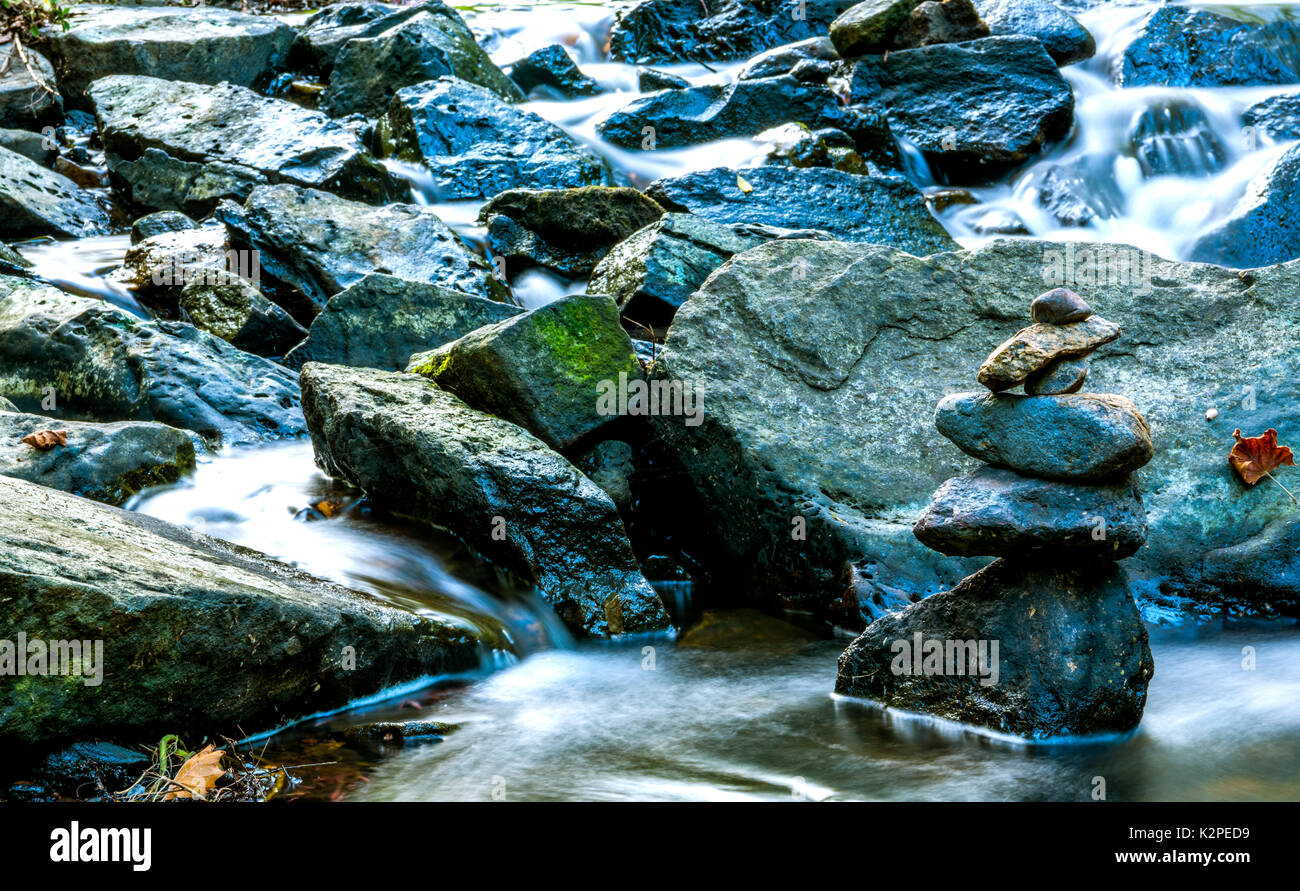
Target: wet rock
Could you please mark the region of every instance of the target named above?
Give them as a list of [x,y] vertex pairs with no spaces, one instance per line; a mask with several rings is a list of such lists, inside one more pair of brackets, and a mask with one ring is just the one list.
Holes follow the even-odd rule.
[[297,66],[315,74],[328,75],[340,50],[351,40],[363,37],[373,37],[422,11],[421,4],[398,8],[376,2],[341,2],[328,5],[312,16],[299,28],[291,52],[291,61]]
[[[0,475],[24,480],[103,503],[119,505],[144,488],[175,482],[194,468],[195,452],[190,436],[184,431],[159,423],[129,422],[102,424],[52,419],[48,416],[0,412]],[[52,428],[66,431],[66,444],[47,450],[38,450],[20,440],[33,432]]]
[[84,191],[72,181],[15,152],[0,148],[0,239],[22,239],[45,235],[70,238],[107,233],[111,225],[108,215],[90,192]]
[[0,283],[8,296],[0,301],[0,351],[7,359],[0,371],[0,391],[26,411],[34,409],[54,390],[59,412],[105,421],[151,420],[194,431],[214,443],[237,444],[298,435],[303,431],[297,387],[290,372],[267,360],[240,351],[220,339],[183,322],[143,321],[101,301],[71,296],[56,290],[9,279]]
[[803,168],[812,167],[828,167],[861,175],[876,175],[880,170],[861,157],[855,149],[854,140],[842,131],[830,127],[812,131],[798,124],[789,124],[758,134],[755,141],[773,146],[767,157],[767,163]]
[[47,166],[57,157],[57,146],[47,135],[21,129],[0,129],[0,147],[26,157],[40,165]]
[[1084,227],[1098,220],[1112,219],[1123,214],[1127,200],[1114,175],[1114,157],[1093,153],[1063,163],[1045,162],[1036,166],[1024,179],[1025,188],[1033,190],[1040,205],[1063,226]]
[[850,58],[884,51],[889,48],[895,35],[907,21],[913,10],[918,6],[919,0],[866,0],[850,7],[833,21],[829,29],[829,36],[841,57]]
[[239,265],[231,257],[225,228],[219,225],[206,225],[201,227],[160,232],[132,245],[124,254],[122,266],[108,274],[109,279],[133,291],[137,297],[170,313],[175,313],[181,291],[190,280],[222,271],[236,271]]
[[1067,288],[1054,288],[1034,298],[1030,305],[1031,318],[1034,322],[1052,325],[1066,325],[1082,321],[1094,315],[1091,306],[1077,293]]
[[[1125,571],[1113,562],[1069,568],[1000,560],[954,587],[874,623],[841,655],[835,689],[841,695],[861,697],[908,712],[922,712],[1034,739],[1128,731],[1139,723],[1154,668],[1146,632],[1130,594]],[[940,672],[925,671],[925,641],[938,641]],[[986,658],[973,664],[965,656],[976,656],[982,641]],[[969,653],[959,642],[970,641],[975,650]],[[997,659],[993,659],[992,642],[998,641]]]
[[0,397],[0,411],[7,412],[17,412],[18,410],[17,406],[9,400],[3,397]]
[[1079,391],[1086,380],[1090,364],[1090,358],[1086,357],[1059,359],[1040,371],[1028,377],[1024,383],[1025,393],[1030,396],[1067,394]]
[[343,735],[346,740],[355,744],[389,744],[400,745],[409,742],[438,741],[458,729],[458,725],[442,722],[423,720],[392,722],[377,722],[353,726],[346,729]]
[[523,311],[517,307],[425,282],[414,282],[382,274],[369,274],[330,299],[313,321],[307,339],[284,358],[287,367],[298,369],[307,361],[390,370],[404,370],[413,354],[451,342],[479,328],[501,321]]
[[145,753],[105,742],[77,742],[46,757],[37,770],[37,775],[46,787],[61,795],[79,800],[107,800],[111,794],[126,789],[135,783],[151,765],[152,759]]
[[26,62],[14,52],[14,44],[11,40],[0,49],[0,127],[40,129],[41,125],[60,122],[63,115],[63,101],[57,92],[53,67],[42,54],[28,47],[24,47]]
[[195,229],[198,224],[184,214],[174,211],[158,211],[136,219],[132,224],[130,232],[131,245],[135,245],[151,237],[165,233],[186,231]]
[[1288,150],[1258,173],[1246,186],[1245,193],[1230,210],[1226,218],[1199,234],[1188,249],[1188,259],[1239,268],[1253,268],[1286,261],[1300,256],[1300,223],[1294,211],[1300,203],[1300,145]]
[[621,513],[626,514],[631,510],[633,502],[630,479],[635,470],[632,446],[620,440],[605,440],[597,444],[577,461],[577,465],[587,477],[607,494]]
[[391,144],[391,153],[404,159],[423,163],[432,173],[433,187],[440,200],[487,198],[513,188],[562,188],[592,185],[613,185],[612,177],[603,160],[568,136],[562,129],[531,112],[509,105],[487,90],[454,78],[444,77],[398,90],[382,123]]
[[975,6],[993,36],[1021,35],[1037,38],[1058,65],[1070,65],[1090,58],[1095,54],[1096,44],[1093,35],[1070,14],[1048,0],[974,0]]
[[1197,103],[1180,101],[1146,107],[1135,119],[1129,132],[1129,142],[1144,174],[1148,176],[1171,175],[1204,176],[1222,169],[1228,161],[1228,153],[1216,135],[1203,109]]
[[796,67],[806,62],[831,62],[838,61],[840,57],[829,37],[825,36],[818,36],[783,46],[779,46],[762,53],[749,61],[736,76],[740,79],[775,77],[792,73]]
[[1154,85],[1190,87],[1291,84],[1300,80],[1300,34],[1295,23],[1285,20],[1262,24],[1247,23],[1214,13],[1170,5],[1157,7],[1111,68],[1115,82],[1126,87]]
[[1234,544],[1207,552],[1204,561],[1205,583],[1226,598],[1238,600],[1256,609],[1276,610],[1288,615],[1300,615],[1300,517],[1291,514],[1275,519],[1256,534]]
[[284,64],[294,37],[294,29],[274,18],[209,7],[182,9],[80,5],[69,30],[49,29],[45,46],[56,71],[61,92],[72,108],[88,108],[86,93],[91,82],[109,75],[142,75],[166,80],[205,84],[227,83],[246,87],[259,86]]
[[643,67],[637,69],[638,89],[642,92],[653,92],[661,90],[687,88],[691,86],[690,82],[685,78],[669,73]]
[[917,538],[928,547],[948,555],[1026,557],[1037,551],[1063,561],[1076,555],[1119,560],[1136,552],[1146,540],[1147,526],[1142,501],[1131,479],[1105,485],[1084,485],[1031,478],[1006,469],[985,466],[969,474],[949,480],[938,488],[913,530]]
[[618,309],[608,296],[573,295],[479,330],[428,352],[412,356],[408,371],[426,376],[444,390],[454,393],[472,408],[487,412],[525,428],[554,449],[567,448],[620,416],[617,404],[606,412],[599,398],[606,383],[617,388],[622,381],[636,381],[644,376],[627,333],[620,327]]
[[[692,213],[704,219],[724,223],[755,223],[795,230],[816,229],[841,239],[894,245],[919,256],[953,248],[956,244],[928,211],[922,194],[908,182],[898,177],[866,177],[823,168],[758,167],[734,170],[723,167],[655,181],[645,192],[667,210]],[[738,176],[753,190],[743,191]]]
[[509,77],[524,94],[529,95],[536,89],[540,96],[555,98],[571,98],[594,95],[599,92],[599,86],[594,80],[583,73],[561,45],[553,44],[535,51],[509,66]]
[[[320,108],[335,118],[357,113],[376,118],[388,109],[393,98],[403,88],[438,78],[449,77],[475,85],[508,103],[521,100],[524,96],[478,45],[469,29],[454,10],[435,0],[397,14],[391,26],[370,36],[355,37],[344,44],[335,60],[327,89],[320,96]],[[382,19],[367,28],[371,31],[389,20]]]
[[547,601],[570,627],[597,636],[667,628],[669,620],[657,595],[641,575],[616,510],[610,498],[568,462],[522,428],[469,408],[458,398],[418,376],[308,363],[302,370],[304,407],[319,463],[328,472],[363,488],[377,504],[456,530],[484,552],[534,580]]
[[895,49],[905,49],[944,43],[952,43],[982,38],[990,36],[990,29],[982,20],[980,14],[970,0],[925,0],[914,7],[905,21],[893,36],[892,44]]
[[979,210],[975,212],[971,227],[976,234],[989,235],[1028,235],[1032,234],[1020,215],[1006,208],[993,208],[988,210]]
[[861,58],[853,66],[850,86],[852,101],[878,104],[885,109],[893,133],[914,143],[932,167],[951,182],[974,182],[990,179],[1042,152],[1046,144],[1065,137],[1072,126],[1074,102],[1072,91],[1039,41],[1031,37],[988,37],[959,44],[943,44]]
[[773,3],[759,4],[738,0],[712,0],[705,15],[694,5],[676,0],[643,0],[634,7],[620,12],[610,35],[610,53],[613,60],[636,63],[698,61],[721,61],[750,58],[765,50],[798,41],[825,35],[830,24],[843,8],[843,0],[777,0]]
[[0,274],[22,274],[34,265],[11,247],[0,243]]
[[977,376],[980,383],[996,392],[1013,387],[1058,359],[1086,355],[1119,337],[1119,326],[1097,316],[1089,316],[1083,321],[1066,325],[1038,323],[1023,329],[995,349],[980,367]]
[[756,650],[768,652],[796,652],[816,639],[815,635],[797,625],[752,609],[743,608],[723,610],[706,610],[695,625],[682,634],[678,642],[679,647],[750,653]]
[[264,97],[242,87],[225,84],[215,86],[170,82],[148,77],[115,76],[94,81],[89,91],[100,127],[110,171],[129,199],[143,206],[164,210],[178,210],[199,218],[209,213],[220,199],[245,200],[256,185],[285,183],[320,189],[376,204],[397,200],[408,192],[408,186],[367,154],[355,133],[319,114],[283,100]]
[[592,186],[572,189],[550,190],[510,190],[497,195],[485,204],[479,213],[479,223],[487,225],[489,245],[494,256],[504,257],[510,270],[537,264],[571,278],[588,275],[610,248],[661,217],[664,211],[651,199],[633,188]]
[[1098,482],[1118,478],[1149,463],[1154,452],[1147,421],[1128,398],[1116,395],[1087,393],[1052,396],[1027,396],[974,392],[949,395],[939,402],[934,418],[938,431],[973,458],[1038,477],[1069,481]]
[[1277,142],[1300,139],[1300,95],[1289,94],[1268,98],[1249,107],[1242,115],[1243,124]]
[[[110,641],[98,654],[101,684],[63,675],[30,676],[2,688],[5,722],[0,727],[0,743],[30,745],[97,737],[155,741],[166,732],[194,739],[269,730],[306,715],[334,708],[402,682],[478,668],[479,643],[464,630],[312,577],[259,554],[135,513],[125,512],[19,480],[0,478],[5,510],[0,513],[0,584],[7,594],[0,606],[0,637],[14,641],[21,630],[29,640]],[[354,653],[355,663],[340,660],[345,651]]]
[[305,295],[319,305],[372,272],[380,272],[411,281],[437,284],[478,296],[505,291],[500,284],[490,288],[487,264],[466,247],[430,208],[403,204],[374,207],[314,190],[284,185],[258,187],[241,207],[227,202],[218,209],[217,216],[227,225],[232,245],[241,250],[257,250],[262,269]]
[[241,276],[223,271],[192,277],[180,291],[178,302],[182,320],[219,337],[239,349],[261,356],[281,356],[307,336],[307,330],[292,318],[285,310],[268,300],[254,284]]

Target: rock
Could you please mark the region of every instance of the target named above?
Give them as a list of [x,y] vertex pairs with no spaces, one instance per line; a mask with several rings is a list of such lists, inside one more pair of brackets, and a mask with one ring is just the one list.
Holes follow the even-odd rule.
[[433,283],[474,295],[505,293],[504,285],[489,286],[488,264],[470,251],[430,208],[403,204],[374,207],[321,192],[288,185],[256,187],[242,207],[228,203],[218,208],[217,217],[227,225],[232,245],[240,249],[257,250],[262,269],[301,292],[319,305],[372,272],[389,274],[409,281]]
[[866,0],[850,7],[833,21],[829,30],[829,37],[841,57],[852,58],[871,53],[882,52],[889,48],[894,36],[903,27],[920,0]]
[[1092,34],[1071,15],[1047,0],[974,0],[975,8],[993,36],[1021,35],[1037,38],[1058,65],[1069,65],[1086,60],[1095,54],[1096,44]]
[[84,741],[75,743],[46,757],[37,770],[37,776],[46,787],[74,800],[110,800],[111,794],[130,787],[151,767],[152,759],[146,754],[109,743]]
[[408,371],[423,375],[462,399],[472,408],[487,412],[523,427],[553,448],[565,449],[618,418],[622,411],[602,411],[602,385],[619,386],[644,377],[629,338],[620,325],[618,311],[613,301],[606,296],[574,295],[473,332],[429,352],[412,356]]
[[1130,130],[1129,142],[1145,176],[1173,175],[1204,176],[1222,169],[1228,162],[1228,153],[1216,134],[1202,107],[1194,102],[1180,100],[1146,107],[1139,113]]
[[929,548],[948,555],[1024,557],[1040,552],[1062,562],[1076,556],[1122,559],[1136,552],[1146,540],[1147,524],[1142,502],[1131,478],[1105,485],[1084,485],[1031,478],[1006,469],[985,466],[967,475],[948,480],[937,490],[913,530],[917,538]]
[[600,91],[598,83],[584,74],[562,46],[554,44],[535,51],[510,66],[509,77],[526,96],[536,90],[543,98],[571,98],[594,95]]
[[641,575],[616,510],[609,498],[568,462],[522,428],[470,409],[457,397],[416,376],[308,363],[301,374],[305,409],[319,464],[328,472],[363,488],[377,504],[456,530],[485,552],[535,580],[544,597],[571,628],[598,636],[668,628],[668,618],[656,593]]
[[751,654],[757,651],[784,653],[797,652],[816,639],[815,635],[797,625],[752,609],[705,610],[700,617],[698,623],[683,633],[677,642],[678,647],[695,648]]
[[377,205],[396,200],[408,192],[408,186],[367,154],[355,133],[319,114],[286,101],[264,97],[242,87],[226,84],[212,86],[164,81],[148,77],[113,76],[95,81],[89,90],[103,138],[107,161],[114,180],[136,204],[163,210],[178,210],[197,217],[206,216],[222,197],[242,201],[260,184],[290,184],[320,189]]
[[238,444],[302,434],[298,390],[291,374],[280,366],[238,350],[218,338],[183,322],[143,321],[101,301],[71,296],[55,289],[9,279],[1,285],[8,296],[0,300],[0,351],[7,359],[0,371],[0,391],[25,410],[35,409],[53,391],[59,412],[106,421],[152,420],[199,433],[212,443]]
[[1083,321],[1065,325],[1037,323],[1021,330],[994,350],[979,368],[977,378],[981,384],[996,392],[1013,387],[1058,359],[1087,355],[1101,346],[1118,338],[1120,334],[1119,326],[1097,316],[1089,316]]
[[571,278],[589,275],[609,249],[660,218],[664,211],[654,201],[633,188],[591,186],[572,189],[544,190],[516,189],[497,194],[480,209],[479,223],[487,226],[489,245],[494,256],[504,257],[510,271],[537,264]]
[[820,61],[833,62],[838,61],[840,57],[829,37],[825,36],[818,36],[768,50],[750,60],[736,76],[740,79],[763,78],[779,76],[792,73],[796,67],[803,63]]
[[1300,520],[1295,513],[1278,517],[1257,534],[1237,543],[1208,552],[1204,559],[1204,581],[1224,597],[1240,600],[1253,609],[1275,609],[1293,617],[1300,614]]
[[1116,395],[1087,393],[1052,396],[1029,396],[973,392],[948,395],[938,403],[934,421],[939,432],[969,455],[991,464],[1009,467],[1027,475],[1064,481],[1099,482],[1119,478],[1149,463],[1154,451],[1148,423],[1129,399]]
[[846,172],[862,175],[874,175],[880,171],[856,152],[854,140],[842,131],[831,128],[810,131],[802,125],[789,124],[760,133],[754,140],[773,146],[767,157],[767,164],[792,166],[797,168],[818,167],[829,167]]
[[1294,212],[1300,199],[1300,146],[1293,146],[1257,174],[1246,186],[1245,193],[1230,210],[1227,217],[1198,234],[1188,249],[1188,259],[1239,268],[1261,267],[1300,257],[1300,224]]
[[1101,152],[1076,157],[1064,162],[1044,162],[1036,165],[1024,178],[1019,188],[1033,191],[1038,202],[1062,226],[1082,227],[1091,225],[1094,221],[1111,219],[1123,215],[1128,200],[1115,178],[1115,157]]
[[562,188],[591,185],[613,185],[611,174],[601,158],[569,137],[564,131],[534,113],[511,106],[487,90],[454,78],[444,77],[398,90],[381,125],[391,143],[390,153],[404,159],[423,163],[432,173],[434,191],[442,201],[476,198],[486,199],[510,188]]
[[179,295],[181,318],[247,352],[263,356],[281,356],[305,338],[308,332],[283,309],[267,299],[255,285],[243,277],[227,272],[217,272],[213,274],[192,277],[184,286]]
[[690,82],[682,77],[653,69],[641,67],[637,69],[638,85],[638,90],[645,93],[669,89],[683,89],[691,86]]
[[882,105],[895,135],[908,140],[918,148],[932,168],[952,182],[976,182],[990,179],[1042,152],[1046,144],[1065,137],[1072,127],[1074,95],[1040,42],[1030,37],[988,37],[959,44],[942,44],[858,59],[853,65],[850,87],[852,101]]
[[[500,99],[511,102],[522,100],[523,95],[478,45],[469,29],[455,11],[440,2],[427,0],[417,8],[395,14],[392,25],[371,35],[353,38],[345,43],[335,59],[327,89],[320,95],[320,108],[334,118],[356,113],[377,117],[385,112],[396,94],[404,88],[429,80],[451,77],[477,86]],[[373,30],[390,20],[382,19],[371,24],[367,30]]]
[[[29,641],[99,641],[94,659],[83,657],[83,675],[29,675],[4,685],[0,742],[10,745],[42,745],[95,736],[131,741],[155,741],[167,732],[194,739],[225,734],[236,736],[279,727],[294,719],[333,709],[406,681],[478,669],[481,647],[465,630],[309,576],[248,549],[198,535],[147,516],[103,506],[23,481],[0,478],[5,509],[0,515],[0,586],[7,594],[0,606],[0,637],[13,642],[21,631]],[[340,659],[345,651],[355,655],[355,665]]]
[[926,0],[913,8],[904,23],[893,36],[893,48],[906,49],[937,44],[961,42],[990,36],[990,29],[982,20],[971,0]]
[[108,233],[111,225],[108,215],[97,202],[94,195],[83,190],[72,181],[15,152],[0,147],[0,239],[24,239],[44,235],[67,238]]
[[623,316],[635,323],[665,332],[674,313],[713,271],[734,255],[792,230],[770,230],[745,224],[716,223],[690,214],[670,213],[614,247],[595,268],[588,284],[589,293],[609,295],[615,299]]
[[18,412],[18,408],[10,401],[4,397],[0,397],[0,412]]
[[349,743],[362,745],[387,744],[401,745],[407,742],[439,741],[452,732],[459,729],[458,725],[441,722],[421,720],[395,722],[376,722],[349,727],[344,732],[344,737]]
[[389,370],[404,370],[413,354],[451,342],[479,328],[521,313],[520,308],[425,282],[414,282],[382,274],[369,274],[330,299],[313,321],[307,339],[285,356],[284,365],[298,370],[306,361]]
[[1156,85],[1179,87],[1201,87],[1292,84],[1300,80],[1300,37],[1295,23],[1283,19],[1264,24],[1245,23],[1223,15],[1177,6],[1167,5],[1156,8],[1111,67],[1115,82],[1124,87]]
[[255,16],[229,10],[208,7],[182,9],[79,5],[70,30],[48,29],[45,46],[56,71],[61,92],[72,108],[89,108],[85,93],[92,82],[107,75],[141,75],[165,80],[204,84],[226,83],[245,87],[262,86],[286,61],[295,34],[292,28],[270,16]]
[[[1140,721],[1154,667],[1146,632],[1132,599],[1124,569],[1110,562],[1066,567],[999,560],[962,582],[958,586],[875,622],[841,655],[835,690],[840,695],[863,697],[906,712],[923,712],[1031,739],[1130,731]],[[938,641],[941,673],[925,672],[925,641]],[[973,666],[966,657],[978,655],[983,644],[985,657]]]
[[174,211],[158,211],[136,219],[132,224],[130,234],[130,243],[135,245],[151,237],[165,233],[186,231],[195,229],[198,225],[193,220],[181,213]]
[[[823,168],[760,167],[737,170],[718,168],[655,181],[645,193],[668,211],[692,213],[705,219],[723,223],[755,223],[791,229],[817,229],[842,239],[894,245],[919,256],[953,248],[955,244],[940,224],[931,216],[919,191],[902,178],[860,176]],[[738,175],[753,188],[748,192],[739,187]]]
[[643,0],[635,6],[620,12],[610,35],[610,55],[613,60],[633,63],[699,61],[723,61],[750,58],[767,49],[826,34],[831,22],[843,7],[843,0],[778,0],[772,3],[758,4],[741,0],[713,0],[707,6],[707,13],[702,17],[700,8],[677,0]]
[[1090,305],[1077,293],[1067,288],[1054,288],[1034,298],[1030,306],[1031,317],[1034,322],[1051,325],[1067,325],[1082,321],[1092,316],[1093,311]]
[[[195,467],[195,450],[189,435],[183,431],[159,423],[127,422],[100,424],[52,419],[43,415],[6,413],[0,410],[0,475],[24,480],[107,504],[121,505],[131,496],[150,486],[174,483]],[[28,434],[52,428],[66,431],[66,444],[43,452],[20,441]]]
[[1268,98],[1249,107],[1242,115],[1243,124],[1275,141],[1281,142],[1300,139],[1300,95],[1288,94]]
[[298,30],[291,52],[291,63],[296,67],[315,74],[328,75],[333,67],[338,53],[349,41],[362,37],[372,37],[421,12],[423,7],[419,4],[398,8],[376,2],[340,2],[330,4],[311,16]]
[[0,48],[0,127],[39,129],[42,125],[60,122],[63,116],[63,102],[56,90],[54,71],[48,59],[33,49],[24,46],[25,61],[15,54],[12,40]]
[[57,144],[46,135],[21,129],[0,129],[0,148],[17,153],[43,166],[49,165],[57,156]]
[[[108,279],[131,290],[139,298],[172,314],[176,312],[181,291],[191,279],[208,277],[222,271],[239,272],[238,256],[231,255],[225,228],[219,225],[206,225],[202,227],[161,232],[132,245],[124,254],[122,267],[109,273]],[[249,276],[256,276],[250,264],[244,271]]]
[[607,440],[598,443],[577,461],[577,465],[587,477],[607,494],[621,513],[625,514],[632,510],[633,498],[629,481],[635,470],[632,446],[620,440]]
[[1031,396],[1044,396],[1068,394],[1078,392],[1086,380],[1090,364],[1089,358],[1085,356],[1076,358],[1066,358],[1055,361],[1039,372],[1029,376],[1024,383],[1025,393]]

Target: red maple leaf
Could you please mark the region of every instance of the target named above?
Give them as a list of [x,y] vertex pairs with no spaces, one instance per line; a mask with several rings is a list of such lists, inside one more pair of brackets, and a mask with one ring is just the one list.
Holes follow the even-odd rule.
[[1294,458],[1291,448],[1277,445],[1277,430],[1270,428],[1259,437],[1242,437],[1240,429],[1235,429],[1233,433],[1235,443],[1228,457],[1229,463],[1246,485],[1253,486],[1263,477],[1267,476],[1277,482],[1270,472],[1283,465],[1294,466]]

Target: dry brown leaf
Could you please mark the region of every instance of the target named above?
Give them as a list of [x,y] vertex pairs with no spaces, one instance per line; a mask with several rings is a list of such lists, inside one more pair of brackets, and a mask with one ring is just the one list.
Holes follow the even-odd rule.
[[203,799],[215,786],[218,779],[226,773],[225,769],[220,767],[220,761],[224,754],[224,750],[217,750],[210,744],[190,757],[180,768],[174,778],[174,783],[185,788],[177,788],[164,794],[164,800],[196,798]]
[[1247,485],[1254,486],[1260,478],[1270,474],[1277,467],[1285,465],[1295,465],[1291,448],[1277,445],[1277,430],[1270,428],[1259,437],[1242,437],[1240,429],[1234,429],[1233,436],[1236,441],[1229,455],[1229,463]]
[[22,438],[22,442],[42,451],[47,451],[56,446],[66,446],[66,430],[55,431],[51,430],[42,430],[30,434]]

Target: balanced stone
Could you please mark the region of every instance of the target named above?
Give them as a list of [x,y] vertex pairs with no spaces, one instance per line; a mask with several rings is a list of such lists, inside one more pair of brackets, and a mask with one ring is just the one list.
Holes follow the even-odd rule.
[[1058,325],[1063,325],[1083,321],[1093,314],[1092,308],[1078,293],[1066,288],[1058,287],[1041,294],[1031,302],[1031,316],[1034,322]]
[[1145,465],[1154,454],[1150,431],[1143,416],[1129,399],[1118,395],[1074,394],[1051,396],[1031,396],[970,392],[948,395],[937,406],[935,422],[939,432],[972,457],[1046,479],[1095,482],[1115,479]]
[[1079,322],[1065,325],[1038,323],[1025,328],[995,349],[980,367],[977,376],[980,383],[995,392],[1014,387],[1060,358],[1087,355],[1102,345],[1118,338],[1120,334],[1119,326],[1100,317],[1093,316]]
[[1078,392],[1086,380],[1091,362],[1087,356],[1060,359],[1038,372],[1028,377],[1024,383],[1025,393],[1029,395],[1058,395]]
[[943,554],[965,556],[1023,556],[1035,551],[1078,556],[1097,554],[1113,560],[1128,557],[1146,541],[1146,514],[1131,477],[1106,485],[1089,485],[1037,479],[1007,469],[985,466],[967,475],[948,480],[935,493],[927,509],[914,527],[914,534],[926,546]]

